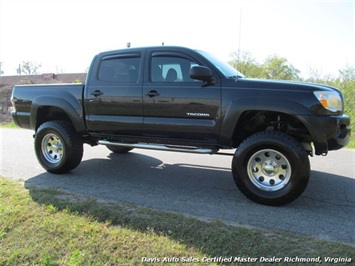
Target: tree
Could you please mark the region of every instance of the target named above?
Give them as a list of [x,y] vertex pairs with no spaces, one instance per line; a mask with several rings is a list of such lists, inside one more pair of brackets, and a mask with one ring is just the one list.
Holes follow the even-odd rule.
[[233,58],[229,63],[232,66],[240,72],[248,77],[253,78],[259,78],[261,77],[262,69],[260,66],[252,56],[250,52],[243,51],[239,51],[231,54]]
[[282,80],[300,80],[300,71],[288,63],[287,59],[276,55],[270,56],[266,59],[264,63],[260,65],[252,56],[251,53],[244,51],[239,51],[232,53],[233,60],[229,62],[232,66],[242,73],[248,77],[255,78],[275,79]]
[[315,68],[309,67],[308,73],[308,77],[305,80],[305,81],[313,83],[324,83],[328,84],[333,82],[336,79],[335,76],[331,75],[332,74],[323,75],[321,71]]
[[340,78],[344,81],[354,81],[355,79],[355,68],[353,67],[354,66],[348,65],[343,69],[339,70],[340,76]]
[[[355,115],[355,111],[354,107],[355,103],[355,69],[352,65],[348,65],[343,69],[339,70],[340,77],[336,80],[334,85],[341,90],[343,94],[344,104],[344,109],[345,113],[352,117]],[[355,124],[353,118],[351,121],[351,127],[354,128]]]
[[11,121],[11,117],[9,108],[11,105],[11,100],[10,102],[12,90],[12,86],[1,84],[0,85],[0,111],[1,109],[0,116],[0,122],[2,123],[6,123]]
[[41,64],[34,63],[29,61],[22,61],[21,68],[21,73],[28,75],[38,74],[39,69],[42,67]]
[[274,55],[275,56],[270,56],[267,58],[262,66],[263,70],[263,78],[269,79],[286,80],[300,80],[300,76],[299,75],[300,71],[288,63],[287,59],[285,58]]

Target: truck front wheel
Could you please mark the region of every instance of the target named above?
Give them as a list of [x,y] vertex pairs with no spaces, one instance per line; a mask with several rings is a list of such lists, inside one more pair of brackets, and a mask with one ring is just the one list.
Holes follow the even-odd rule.
[[114,153],[123,154],[127,153],[133,149],[133,148],[126,147],[122,147],[113,145],[106,145],[107,148]]
[[236,151],[232,163],[232,169],[234,180],[240,191],[250,199],[260,204],[276,206],[286,204],[294,200],[302,194],[308,183],[310,172],[310,165],[308,155],[300,143],[292,137],[282,132],[269,131],[265,131],[253,135],[245,140]]
[[81,138],[70,123],[63,121],[50,121],[42,124],[38,129],[35,135],[35,143],[34,143],[37,159],[44,169],[51,173],[58,174],[63,174],[75,168],[80,164],[83,154],[83,143]]

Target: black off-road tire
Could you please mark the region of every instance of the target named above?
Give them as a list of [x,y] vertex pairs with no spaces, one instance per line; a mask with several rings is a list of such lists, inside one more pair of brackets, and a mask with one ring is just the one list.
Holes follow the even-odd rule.
[[114,153],[120,154],[124,154],[129,152],[129,151],[133,150],[133,148],[125,147],[118,146],[112,145],[106,145],[107,148]]
[[300,142],[285,133],[272,131],[263,131],[255,134],[243,141],[236,151],[232,163],[232,171],[235,183],[241,192],[250,199],[255,202],[266,205],[277,206],[286,204],[292,202],[303,193],[309,181],[310,169],[310,165],[308,155]]
[[50,121],[42,124],[38,129],[35,135],[35,140],[34,145],[37,158],[42,167],[49,172],[55,174],[64,174],[75,168],[80,164],[83,154],[83,142],[80,136],[69,122],[63,121]]

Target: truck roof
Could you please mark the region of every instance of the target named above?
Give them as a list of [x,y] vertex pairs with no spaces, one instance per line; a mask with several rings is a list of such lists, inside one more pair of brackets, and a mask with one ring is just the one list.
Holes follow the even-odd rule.
[[126,48],[110,50],[102,52],[101,52],[97,55],[102,55],[109,54],[117,52],[135,52],[144,50],[148,49],[152,49],[169,50],[186,50],[195,51],[195,49],[190,48],[182,46],[167,46],[163,45],[165,46],[144,46],[140,47]]

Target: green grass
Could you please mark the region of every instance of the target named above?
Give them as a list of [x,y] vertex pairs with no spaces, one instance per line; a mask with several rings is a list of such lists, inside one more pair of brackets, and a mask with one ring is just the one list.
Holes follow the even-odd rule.
[[350,142],[346,147],[348,148],[355,149],[355,136],[352,136],[350,140]]
[[[302,237],[289,233],[267,230],[249,229],[244,227],[230,226],[218,221],[206,222],[172,213],[140,208],[124,204],[99,202],[95,200],[57,191],[31,188],[27,190],[19,182],[9,181],[0,178],[0,265],[136,265],[141,264],[150,265],[154,263],[143,262],[144,258],[155,258],[161,261],[165,258],[178,258],[180,262],[173,265],[197,265],[202,264],[202,258],[227,257],[275,257],[294,256],[311,257],[326,256],[337,257],[342,256],[355,259],[355,251],[354,247],[339,243],[323,241],[308,237]],[[194,258],[200,262],[194,263],[182,263],[183,258]]]
[[0,129],[1,127],[4,128],[19,128],[14,122],[10,122],[8,123],[0,123]]

